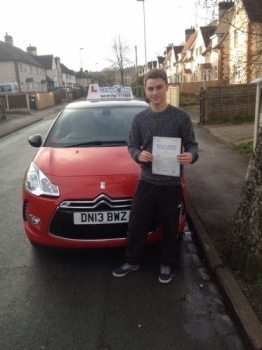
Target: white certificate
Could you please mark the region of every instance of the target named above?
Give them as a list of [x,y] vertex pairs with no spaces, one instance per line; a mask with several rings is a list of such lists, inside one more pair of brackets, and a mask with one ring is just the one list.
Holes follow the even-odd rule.
[[153,148],[152,152],[153,156],[152,167],[152,173],[157,174],[171,176],[180,176],[180,164],[177,159],[177,155],[181,153],[181,138],[163,137],[159,137],[155,136],[153,139]]

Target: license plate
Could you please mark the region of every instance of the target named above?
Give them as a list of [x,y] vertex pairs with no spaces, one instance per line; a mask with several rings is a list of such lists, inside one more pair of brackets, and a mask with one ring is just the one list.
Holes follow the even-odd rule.
[[126,223],[129,221],[129,217],[130,211],[112,211],[108,212],[80,212],[74,213],[73,218],[74,216],[74,223],[75,225],[94,224],[105,224],[122,223]]

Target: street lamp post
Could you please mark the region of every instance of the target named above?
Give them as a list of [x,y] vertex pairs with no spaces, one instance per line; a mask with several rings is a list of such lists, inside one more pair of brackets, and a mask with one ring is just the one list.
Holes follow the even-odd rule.
[[146,74],[147,61],[146,46],[146,31],[145,16],[145,8],[144,4],[145,0],[136,0],[138,1],[142,1],[143,3],[143,9],[144,25],[144,42],[145,58],[145,72]]
[[82,73],[81,82],[81,86],[83,83],[83,72],[82,59],[81,50],[82,52],[83,48],[80,48],[80,55],[81,69],[81,75]]
[[98,72],[97,67],[98,63],[94,63],[96,64],[96,73],[97,83],[99,84],[98,76]]

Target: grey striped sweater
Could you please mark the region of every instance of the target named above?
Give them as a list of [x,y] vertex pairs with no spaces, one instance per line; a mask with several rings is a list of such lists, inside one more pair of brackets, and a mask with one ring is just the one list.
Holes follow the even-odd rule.
[[[155,185],[177,185],[181,184],[181,178],[176,177],[152,174],[152,163],[140,163],[138,160],[140,154],[143,149],[152,153],[153,136],[168,137],[178,137],[182,139],[182,144],[185,152],[190,152],[193,156],[193,164],[198,158],[198,145],[196,141],[191,120],[186,112],[178,108],[169,105],[163,112],[154,112],[149,108],[141,112],[134,117],[129,134],[128,149],[131,156],[136,162],[140,164],[141,168],[140,178]],[[183,166],[181,166],[181,177],[183,172]]]

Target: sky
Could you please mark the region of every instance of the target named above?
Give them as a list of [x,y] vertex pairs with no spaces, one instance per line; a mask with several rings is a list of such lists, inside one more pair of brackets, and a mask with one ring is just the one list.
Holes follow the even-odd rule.
[[[0,40],[4,41],[5,34],[11,35],[15,46],[25,51],[29,45],[37,47],[37,55],[52,54],[59,57],[62,63],[70,69],[77,71],[81,68],[90,71],[99,71],[111,65],[107,58],[115,59],[111,49],[114,38],[120,35],[122,41],[129,46],[130,54],[128,59],[135,65],[137,60],[138,65],[145,65],[145,46],[146,50],[147,61],[155,60],[157,56],[162,56],[168,44],[180,45],[184,41],[185,35],[185,30],[192,26],[197,28],[208,23],[210,19],[210,14],[195,5],[199,1],[195,0],[145,0],[143,10],[143,1],[131,0],[74,0],[70,1],[60,0],[47,0],[43,1],[27,0],[10,0],[1,2]],[[144,22],[145,24],[146,42],[144,38]]]

